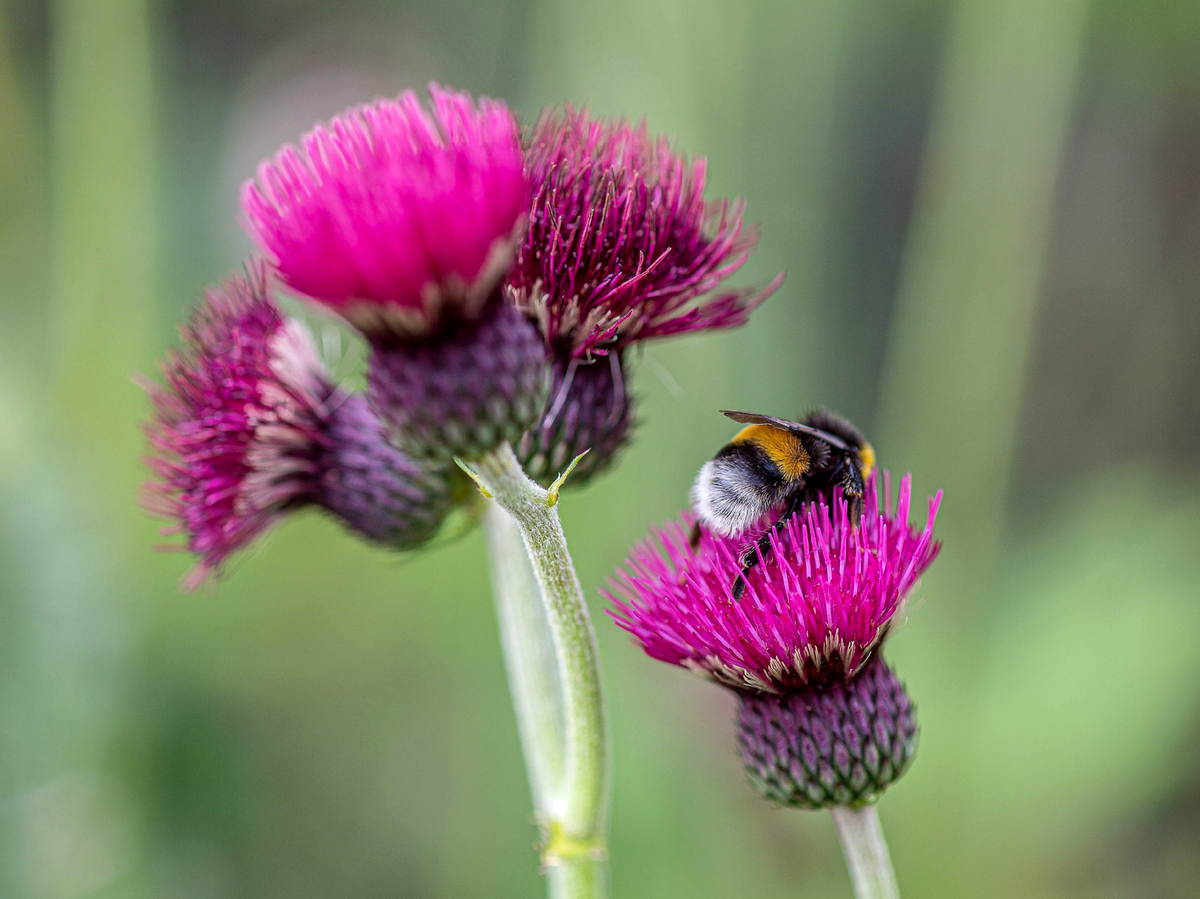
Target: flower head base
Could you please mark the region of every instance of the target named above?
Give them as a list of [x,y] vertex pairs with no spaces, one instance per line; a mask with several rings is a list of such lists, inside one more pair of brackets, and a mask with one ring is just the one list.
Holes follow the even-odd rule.
[[445,473],[410,459],[384,441],[382,427],[361,398],[336,391],[305,327],[283,317],[267,293],[265,265],[251,262],[245,277],[234,276],[204,296],[191,320],[181,329],[185,348],[171,355],[163,366],[167,385],[147,384],[156,415],[147,428],[152,450],[149,464],[157,479],[144,487],[143,502],[147,509],[174,521],[163,534],[184,534],[186,546],[200,561],[185,583],[189,590],[220,571],[229,556],[253,541],[288,513],[305,505],[319,505],[337,514],[345,525],[368,537],[398,548],[413,546],[431,535],[449,507],[449,489]]
[[449,462],[454,456],[473,460],[505,442],[516,442],[540,415],[547,396],[550,372],[544,346],[534,327],[513,307],[496,296],[476,322],[464,323],[421,341],[397,342],[385,339],[373,342],[369,373],[369,392],[375,408],[388,427],[391,438],[408,453],[417,458]]
[[850,681],[815,687],[783,695],[742,692],[739,702],[738,731],[742,760],[752,784],[769,800],[788,806],[812,809],[863,803],[875,798],[906,771],[915,755],[918,733],[913,705],[902,685],[881,657],[876,656]]
[[514,449],[527,474],[547,487],[574,459],[585,453],[567,481],[572,486],[581,486],[606,469],[626,442],[634,426],[633,400],[628,391],[623,354],[617,352],[589,362],[577,359],[554,361],[553,377],[545,412],[537,423],[521,437]]
[[763,289],[720,289],[721,283],[746,263],[757,237],[742,224],[742,203],[704,201],[706,166],[704,159],[689,160],[672,152],[666,138],[651,139],[644,122],[634,126],[624,121],[593,120],[586,110],[544,113],[527,140],[526,163],[530,178],[529,225],[508,284],[519,305],[538,322],[549,345],[570,358],[601,354],[639,340],[693,331],[738,326],[783,281],[781,275]]
[[337,312],[365,333],[425,334],[437,328],[447,316],[470,320],[478,314],[506,271],[527,195],[517,122],[503,103],[483,99],[476,105],[467,94],[450,92],[430,86],[431,110],[427,110],[413,92],[353,109],[304,136],[300,147],[288,146],[258,170],[258,183],[248,182],[242,190],[242,204],[251,234],[271,259],[284,284]]
[[863,517],[857,528],[851,527],[848,504],[837,495],[832,504],[810,503],[770,536],[772,552],[748,574],[745,594],[736,601],[731,590],[742,572],[747,539],[703,535],[695,551],[688,546],[686,521],[657,531],[657,541],[640,544],[613,583],[611,616],[654,658],[698,671],[729,687],[769,693],[797,692],[811,684],[849,680],[868,663],[919,578],[941,549],[932,535],[941,494],[930,500],[923,532],[908,526],[911,478],[902,479],[897,508],[893,514],[887,476],[882,481],[887,505],[880,507],[876,477],[869,483]]
[[338,393],[327,406],[315,502],[363,538],[394,550],[408,550],[421,546],[436,534],[451,506],[452,492],[447,468],[408,455],[388,441],[385,428],[364,395]]

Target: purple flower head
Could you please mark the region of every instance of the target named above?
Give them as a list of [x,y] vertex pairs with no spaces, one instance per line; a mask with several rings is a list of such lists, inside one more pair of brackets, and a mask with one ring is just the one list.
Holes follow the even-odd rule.
[[147,429],[153,453],[148,462],[158,480],[146,485],[142,501],[148,510],[176,521],[162,533],[186,535],[186,548],[200,559],[185,585],[194,590],[209,574],[218,572],[228,556],[268,529],[287,507],[311,498],[316,488],[316,448],[320,433],[320,405],[327,391],[323,368],[306,331],[298,323],[285,321],[267,294],[267,269],[260,263],[250,263],[245,276],[233,276],[204,296],[190,321],[180,329],[185,347],[169,356],[163,367],[166,385],[146,384],[156,412]]
[[242,188],[242,205],[249,232],[271,260],[284,284],[334,310],[367,334],[425,335],[449,316],[473,320],[499,282],[509,262],[526,195],[518,124],[504,103],[448,91],[431,84],[429,110],[411,90],[398,97],[354,108],[303,137],[299,147],[287,145]]
[[705,201],[706,161],[701,158],[690,160],[673,152],[666,138],[651,138],[644,123],[592,119],[587,111],[566,107],[560,112],[546,111],[527,138],[526,161],[530,190],[528,229],[507,282],[519,305],[538,322],[549,345],[568,358],[602,354],[635,341],[692,331],[739,326],[782,282],[782,274],[763,289],[722,289],[722,282],[745,264],[757,239],[755,231],[742,225],[742,202]]
[[358,535],[398,550],[418,546],[436,531],[451,503],[446,470],[409,457],[387,441],[383,426],[363,396],[340,391],[333,384],[303,324],[284,318],[267,293],[267,267],[260,261],[249,264],[246,277],[235,276],[207,293],[182,331],[185,346],[164,363],[165,386],[147,383],[156,414],[147,429],[152,451],[148,462],[157,479],[144,486],[143,503],[147,509],[174,521],[163,533],[185,535],[184,547],[200,559],[184,586],[193,590],[211,574],[218,574],[230,555],[244,547],[290,512],[311,504],[325,509]]
[[688,548],[689,517],[658,530],[653,539],[637,546],[607,595],[615,607],[609,614],[654,658],[700,672],[729,687],[771,693],[794,693],[813,683],[850,681],[873,656],[917,581],[940,551],[932,533],[941,493],[929,501],[925,528],[919,532],[908,524],[912,478],[902,478],[898,503],[893,513],[888,476],[883,475],[884,508],[880,507],[877,479],[869,483],[863,517],[857,529],[850,526],[848,504],[837,495],[831,506],[821,502],[809,504],[770,537],[773,552],[747,575],[747,589],[740,600],[733,599],[732,586],[742,572],[746,538],[703,535],[696,551]]

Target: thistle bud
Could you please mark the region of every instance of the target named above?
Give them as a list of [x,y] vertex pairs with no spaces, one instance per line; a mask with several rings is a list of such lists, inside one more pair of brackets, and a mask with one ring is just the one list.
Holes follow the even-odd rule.
[[421,545],[436,532],[447,512],[451,493],[446,468],[408,455],[389,442],[382,424],[363,395],[352,394],[345,397],[329,415],[322,445],[321,475],[316,489],[317,503],[338,517],[348,527],[370,540],[397,550],[411,549]]
[[744,692],[739,695],[738,734],[742,760],[752,784],[768,799],[784,805],[812,809],[864,803],[876,797],[905,772],[915,755],[918,733],[914,708],[903,686],[882,658],[877,655],[851,680],[824,685],[814,685],[797,692],[782,694]]
[[550,382],[544,347],[534,328],[517,310],[497,297],[479,319],[418,342],[399,343],[385,336],[374,340],[369,373],[369,391],[374,407],[387,424],[393,439],[407,452],[418,458],[448,460],[455,456],[472,459],[505,442],[516,442],[542,412]]

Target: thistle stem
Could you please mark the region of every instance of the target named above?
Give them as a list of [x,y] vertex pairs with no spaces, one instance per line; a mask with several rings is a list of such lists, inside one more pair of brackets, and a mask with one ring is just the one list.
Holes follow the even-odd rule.
[[565,728],[562,692],[558,678],[554,644],[542,600],[541,590],[525,551],[521,533],[514,519],[496,503],[488,502],[484,514],[484,529],[486,534],[492,584],[509,684],[538,820],[544,822],[561,816],[559,797],[565,777]]
[[[507,443],[470,466],[480,485],[519,529],[523,551],[512,530],[491,513],[486,519],[500,614],[517,613],[502,625],[509,675],[544,838],[543,863],[549,872],[551,895],[557,899],[598,899],[606,895],[606,824],[608,800],[607,740],[594,633],[556,509],[556,493],[546,491],[527,477]],[[520,574],[516,560],[495,558],[500,555],[528,557],[534,581]],[[553,666],[544,648],[547,630],[553,647]],[[541,603],[541,619],[531,613],[536,603]],[[560,709],[550,710],[550,702],[561,702]],[[520,590],[521,596],[502,594]]]
[[871,804],[862,807],[834,806],[831,810],[841,841],[857,899],[899,899],[899,891],[875,805]]

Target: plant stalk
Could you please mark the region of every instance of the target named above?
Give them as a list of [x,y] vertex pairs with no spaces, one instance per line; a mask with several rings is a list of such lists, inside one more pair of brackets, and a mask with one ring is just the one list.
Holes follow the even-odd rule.
[[[524,552],[494,514],[488,515],[489,542],[501,616],[515,609],[516,617],[502,624],[510,678],[532,784],[543,831],[542,861],[548,871],[551,895],[557,899],[598,899],[606,895],[606,876],[608,789],[608,749],[594,632],[557,512],[557,488],[547,491],[527,477],[507,443],[471,465],[470,470],[483,490],[519,529]],[[531,598],[531,582],[518,570],[517,561],[527,556],[537,590]],[[556,665],[548,665],[543,642],[548,629]],[[532,614],[533,605],[540,602],[543,618],[539,622]],[[552,713],[547,704],[553,700],[562,705]],[[503,595],[520,589],[522,596]]]
[[496,503],[488,502],[484,514],[483,524],[487,540],[491,577],[506,668],[538,821],[543,824],[562,815],[560,798],[565,777],[565,723],[563,719],[563,702],[553,641],[543,603],[541,590],[526,553],[521,533],[514,519]]
[[875,803],[861,807],[835,806],[831,810],[841,841],[857,899],[899,899],[898,887],[879,820]]

